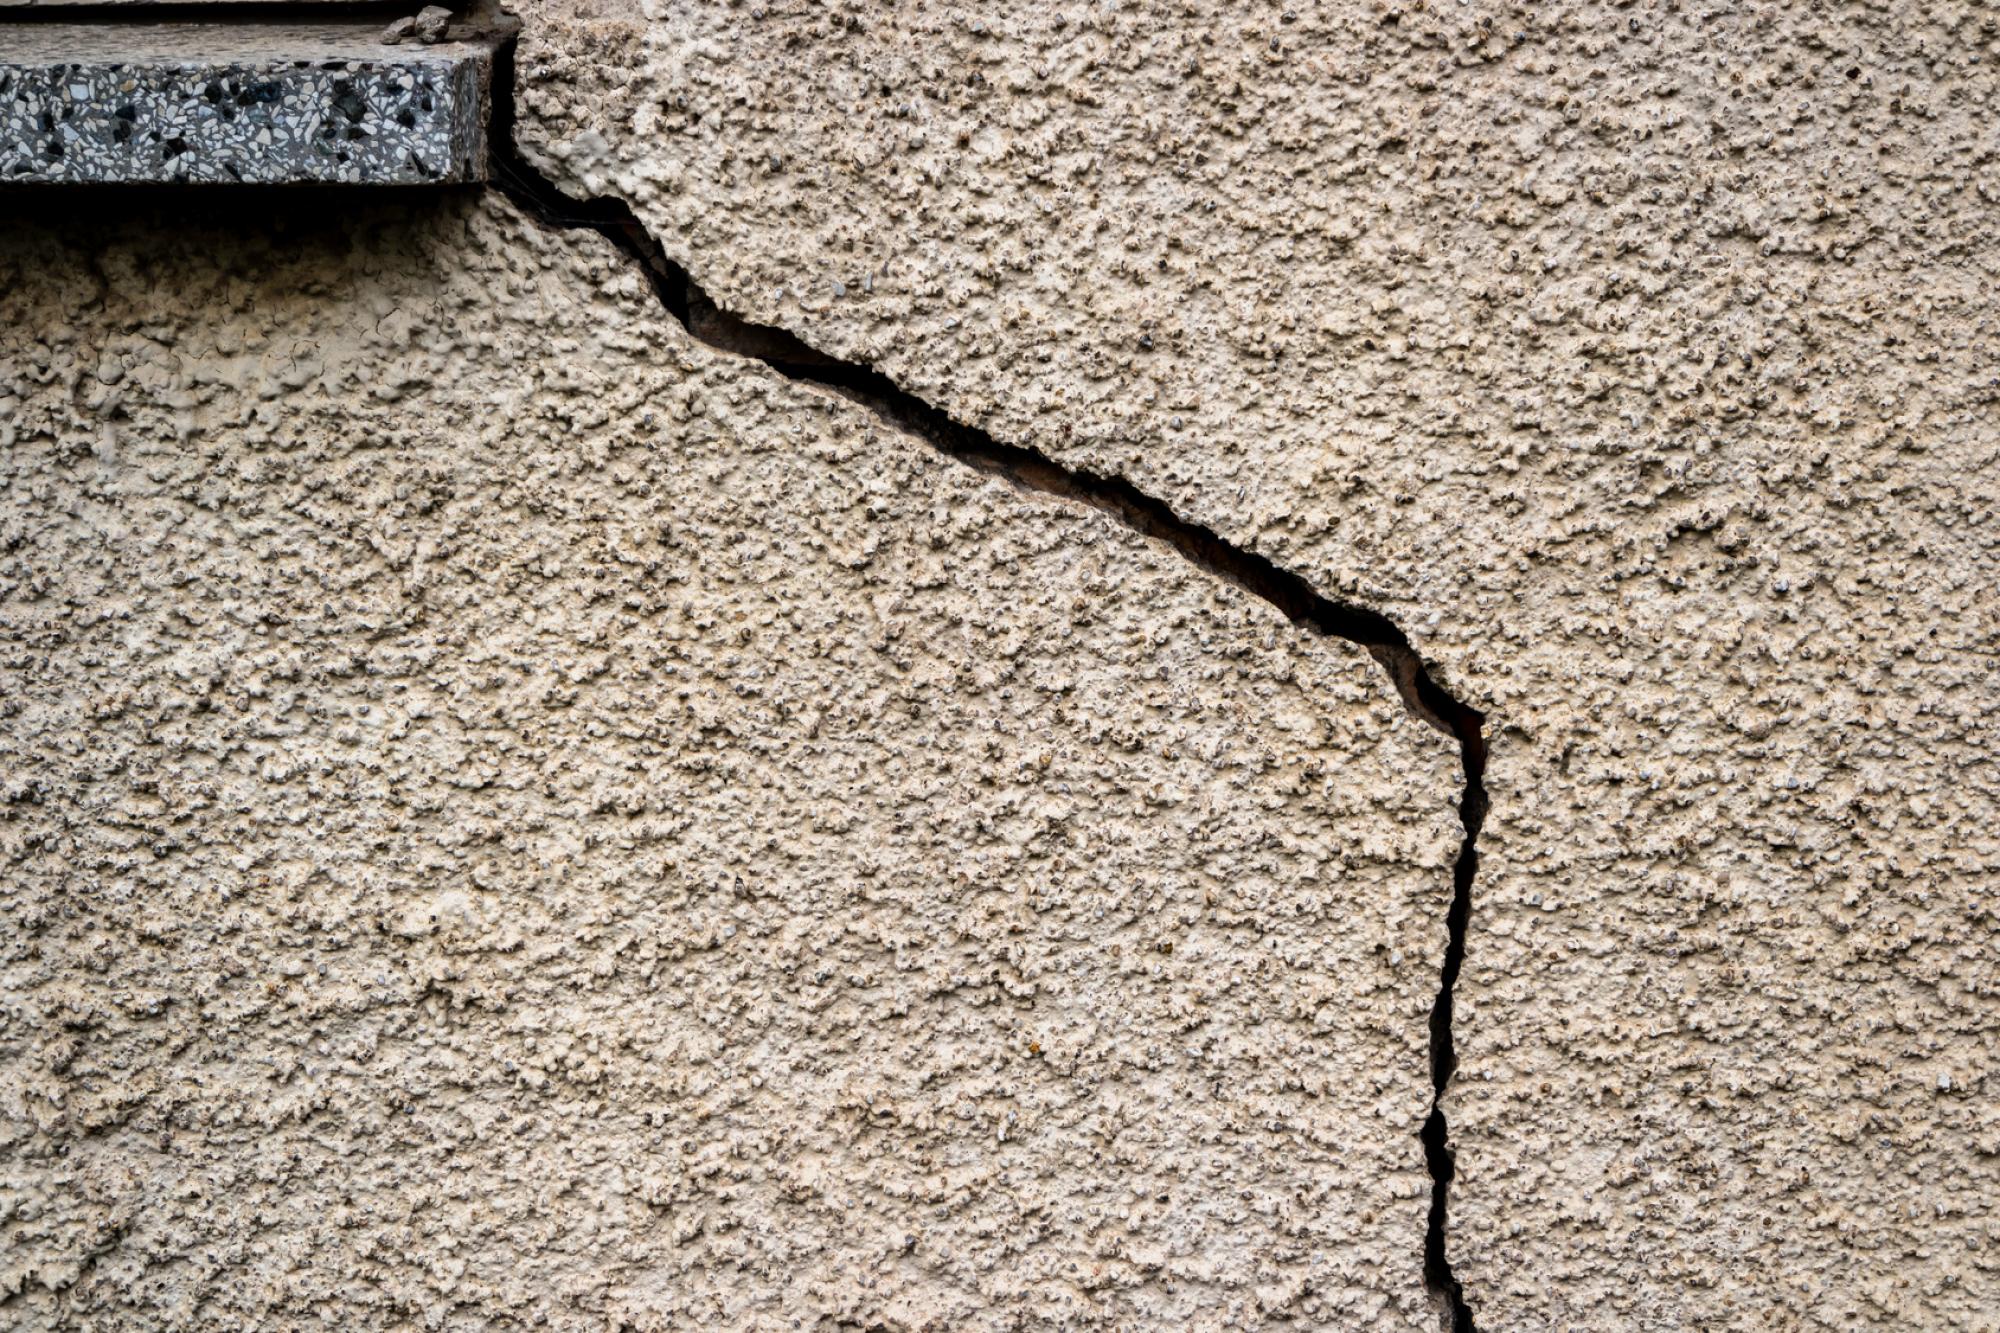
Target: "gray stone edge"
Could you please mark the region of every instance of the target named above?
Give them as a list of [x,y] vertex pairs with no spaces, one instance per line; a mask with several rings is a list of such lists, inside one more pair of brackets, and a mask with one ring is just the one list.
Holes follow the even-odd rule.
[[47,63],[0,57],[0,184],[264,184],[439,185],[483,181],[488,171],[486,131],[494,50],[488,45],[443,56],[413,46],[408,57],[353,59],[330,58],[193,61],[184,56]]

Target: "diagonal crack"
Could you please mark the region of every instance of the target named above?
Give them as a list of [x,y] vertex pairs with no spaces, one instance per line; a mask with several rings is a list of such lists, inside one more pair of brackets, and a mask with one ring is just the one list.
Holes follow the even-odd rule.
[[956,462],[1002,477],[1024,489],[1096,507],[1139,533],[1172,547],[1198,567],[1269,603],[1302,629],[1361,645],[1384,667],[1408,710],[1458,742],[1464,781],[1458,804],[1463,836],[1456,862],[1439,990],[1429,1020],[1433,1104],[1419,1136],[1432,1186],[1423,1269],[1448,1333],[1475,1333],[1474,1320],[1446,1254],[1449,1186],[1456,1172],[1441,1100],[1456,1067],[1452,995],[1462,965],[1478,858],[1476,841],[1489,805],[1483,779],[1487,754],[1482,714],[1440,687],[1402,629],[1378,611],[1326,598],[1296,573],[1181,516],[1125,479],[1069,468],[1030,447],[1004,442],[906,391],[875,367],[831,357],[779,327],[749,323],[721,309],[684,267],[672,259],[625,201],[612,197],[573,199],[525,159],[515,141],[514,43],[510,38],[495,59],[490,160],[497,189],[530,215],[555,228],[596,230],[638,263],[664,308],[698,341],[719,350],[759,361],[789,379],[838,391]]

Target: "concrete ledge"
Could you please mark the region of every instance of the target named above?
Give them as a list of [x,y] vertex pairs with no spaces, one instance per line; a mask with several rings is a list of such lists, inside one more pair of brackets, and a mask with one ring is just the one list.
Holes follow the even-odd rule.
[[424,46],[381,43],[381,23],[346,24],[40,24],[0,27],[0,183],[100,184],[251,183],[445,184],[483,180],[487,172],[485,130],[495,41],[482,37]]

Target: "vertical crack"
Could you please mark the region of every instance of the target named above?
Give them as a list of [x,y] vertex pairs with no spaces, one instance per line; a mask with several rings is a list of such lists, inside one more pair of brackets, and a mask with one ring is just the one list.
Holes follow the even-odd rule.
[[1124,478],[1066,467],[1033,448],[1001,441],[910,393],[874,367],[828,356],[782,328],[750,323],[720,308],[682,266],[672,259],[624,200],[611,197],[573,199],[529,163],[515,142],[514,45],[504,43],[494,68],[491,155],[495,186],[521,209],[554,228],[595,230],[637,262],[663,307],[697,342],[760,362],[787,378],[836,391],[957,462],[1001,477],[1023,489],[1097,507],[1133,530],[1174,548],[1192,563],[1271,605],[1302,629],[1361,645],[1385,669],[1408,710],[1457,742],[1464,776],[1458,807],[1463,834],[1457,857],[1439,989],[1428,1020],[1433,1101],[1419,1137],[1433,1188],[1424,1249],[1424,1274],[1447,1333],[1475,1333],[1474,1319],[1446,1254],[1449,1188],[1456,1171],[1441,1100],[1457,1066],[1453,1029],[1453,992],[1463,963],[1478,857],[1476,844],[1488,807],[1483,715],[1438,684],[1402,629],[1378,611],[1329,599],[1296,573],[1185,518]]
[[1447,913],[1447,944],[1437,993],[1430,1018],[1430,1050],[1434,1102],[1420,1135],[1433,1188],[1425,1242],[1425,1279],[1442,1308],[1446,1333],[1476,1333],[1474,1318],[1447,1255],[1450,1187],[1455,1177],[1455,1156],[1450,1146],[1442,1099],[1458,1065],[1454,1039],[1454,992],[1463,963],[1479,856],[1476,842],[1489,806],[1484,781],[1487,753],[1482,714],[1433,686],[1441,696],[1440,715],[1449,723],[1460,747],[1464,783],[1458,806],[1463,835],[1455,863],[1453,895]]

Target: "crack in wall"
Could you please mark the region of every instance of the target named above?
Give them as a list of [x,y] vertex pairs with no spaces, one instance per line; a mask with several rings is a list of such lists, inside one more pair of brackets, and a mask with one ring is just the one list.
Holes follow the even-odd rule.
[[603,196],[581,200],[569,196],[528,162],[515,144],[514,43],[507,42],[495,61],[491,126],[492,184],[531,216],[561,230],[595,230],[638,263],[663,307],[695,340],[718,350],[761,362],[788,379],[836,391],[954,461],[1005,479],[1022,489],[1098,508],[1141,535],[1166,544],[1202,569],[1267,602],[1302,629],[1361,645],[1385,669],[1407,709],[1458,743],[1464,780],[1457,807],[1464,834],[1455,863],[1440,984],[1429,1021],[1432,1103],[1419,1137],[1433,1188],[1424,1249],[1424,1275],[1449,1333],[1475,1333],[1474,1319],[1446,1253],[1449,1190],[1456,1171],[1441,1102],[1457,1064],[1453,1035],[1453,993],[1463,962],[1478,855],[1476,843],[1489,805],[1483,779],[1487,755],[1483,714],[1440,687],[1402,629],[1377,611],[1328,599],[1298,574],[1187,519],[1124,478],[1066,467],[1031,447],[1004,442],[906,391],[876,368],[827,355],[782,328],[751,323],[723,310],[661,245],[624,200]]

